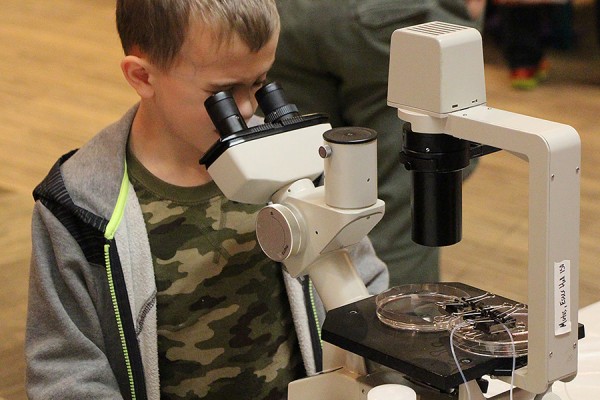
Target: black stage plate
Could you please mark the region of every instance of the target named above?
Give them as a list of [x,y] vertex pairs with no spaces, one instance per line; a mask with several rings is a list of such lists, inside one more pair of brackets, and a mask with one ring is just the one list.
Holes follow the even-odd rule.
[[[446,331],[438,332],[418,332],[391,328],[377,319],[375,295],[357,302],[332,310],[328,312],[322,329],[322,339],[337,346],[398,371],[410,378],[447,392],[464,382],[452,355],[450,345],[450,333]],[[455,351],[467,381],[479,378],[487,374],[502,375],[510,375],[512,367],[512,358],[496,358],[480,356],[463,351],[455,347]],[[452,282],[443,284],[462,289],[474,297],[487,292],[461,283]],[[493,304],[518,303],[497,295],[493,300]],[[517,368],[526,365],[526,355],[517,359]]]

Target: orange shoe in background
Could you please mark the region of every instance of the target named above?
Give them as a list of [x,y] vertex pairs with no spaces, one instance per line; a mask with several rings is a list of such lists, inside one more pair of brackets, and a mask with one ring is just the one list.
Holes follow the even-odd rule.
[[548,77],[550,68],[550,62],[546,59],[542,59],[538,65],[536,73],[536,76],[539,82],[547,81]]
[[530,90],[536,88],[540,82],[547,80],[549,68],[549,63],[546,59],[542,59],[538,65],[534,67],[521,67],[512,69],[510,74],[511,86],[514,88],[524,90]]

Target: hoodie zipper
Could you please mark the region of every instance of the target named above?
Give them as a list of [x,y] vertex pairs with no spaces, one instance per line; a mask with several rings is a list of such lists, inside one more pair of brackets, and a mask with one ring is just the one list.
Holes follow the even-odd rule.
[[136,395],[135,384],[127,345],[123,325],[120,314],[119,307],[114,284],[111,266],[110,255],[110,243],[106,243],[104,246],[105,266],[107,274],[110,295],[118,330],[125,363],[126,367],[131,395],[132,400],[136,400]]
[[322,369],[322,350],[321,329],[316,306],[315,302],[313,286],[312,282],[309,277],[305,277],[302,284],[306,303],[308,319],[309,319],[308,323],[313,351],[315,362],[315,371],[319,373]]
[[118,331],[128,378],[129,387],[132,400],[137,399],[134,375],[131,363],[124,326],[119,307],[119,303],[116,291],[115,286],[111,262],[111,244],[114,240],[117,229],[123,217],[129,189],[129,180],[127,170],[127,166],[125,163],[123,176],[116,205],[106,228],[104,236],[107,241],[104,246],[104,253],[105,263],[110,295]]

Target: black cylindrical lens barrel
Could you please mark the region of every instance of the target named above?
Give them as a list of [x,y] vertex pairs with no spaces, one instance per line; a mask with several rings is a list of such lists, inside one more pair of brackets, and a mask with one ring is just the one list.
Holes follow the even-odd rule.
[[255,97],[265,117],[265,122],[277,122],[283,119],[294,117],[299,115],[297,107],[293,104],[288,103],[282,87],[276,82],[271,82],[260,89],[256,92]]
[[462,238],[462,193],[463,169],[469,165],[469,142],[444,134],[434,134],[413,132],[407,124],[404,131],[403,157],[406,161],[405,165],[412,171],[412,192],[411,196],[412,218],[412,240],[419,244],[433,247],[453,245],[459,242]]
[[450,172],[423,172],[413,171],[412,182],[413,189],[412,194],[412,238],[415,243],[432,247],[453,245],[459,242],[462,237],[462,170]]
[[229,91],[223,91],[215,94],[206,99],[204,103],[206,109],[213,123],[217,129],[221,137],[225,137],[238,132],[242,130],[247,129],[247,125],[241,115],[233,97]]

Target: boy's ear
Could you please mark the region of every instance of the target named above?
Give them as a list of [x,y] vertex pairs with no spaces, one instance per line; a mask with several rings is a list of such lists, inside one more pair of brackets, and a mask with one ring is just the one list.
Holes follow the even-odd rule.
[[141,98],[147,98],[152,97],[154,93],[154,89],[151,83],[150,75],[153,71],[152,66],[143,58],[133,55],[126,55],[121,63],[121,69],[127,81],[131,85]]

